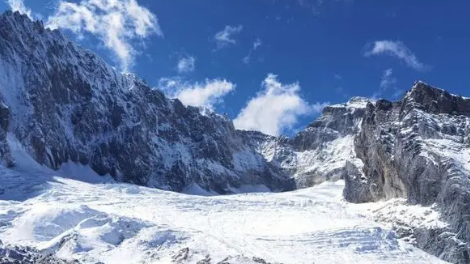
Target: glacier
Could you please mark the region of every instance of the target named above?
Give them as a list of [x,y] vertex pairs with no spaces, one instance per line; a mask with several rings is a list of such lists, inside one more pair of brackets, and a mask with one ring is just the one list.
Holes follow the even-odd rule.
[[[58,263],[73,263],[74,259],[82,263],[138,263],[283,263],[287,264],[338,263],[446,263],[437,258],[416,248],[397,237],[390,227],[377,223],[373,219],[378,210],[381,214],[394,213],[389,209],[379,209],[385,204],[350,204],[342,198],[344,181],[326,182],[314,187],[286,193],[261,193],[239,194],[221,196],[208,193],[184,194],[116,182],[111,178],[103,178],[84,166],[69,163],[67,171],[56,172],[31,160],[23,150],[17,150],[12,154],[19,163],[14,170],[0,166],[0,182],[8,184],[0,202],[0,252],[10,252],[15,245],[36,249],[39,255],[52,254]],[[402,214],[403,220],[411,222],[424,217],[429,225],[446,225],[438,220],[438,213],[430,208],[402,205],[399,210],[407,210],[415,215]],[[14,259],[7,254],[3,258],[4,262]],[[34,263],[41,263],[40,258],[36,258]],[[43,263],[53,263],[48,258]]]
[[24,15],[8,11],[0,17],[0,262],[21,261],[25,263],[115,263],[124,260],[130,263],[441,263],[445,261],[458,264],[470,264],[470,100],[417,81],[401,100],[394,102],[355,97],[344,103],[325,107],[321,115],[293,137],[273,137],[254,131],[237,130],[230,119],[211,111],[184,105],[177,99],[168,99],[163,93],[132,74],[122,74],[91,52],[74,43],[59,31],[45,28],[41,21],[32,21]]

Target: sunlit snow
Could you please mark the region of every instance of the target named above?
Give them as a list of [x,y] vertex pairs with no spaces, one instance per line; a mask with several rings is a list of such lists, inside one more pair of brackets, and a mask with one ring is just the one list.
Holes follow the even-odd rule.
[[[371,206],[348,204],[342,200],[343,181],[327,182],[316,187],[287,193],[255,193],[226,196],[201,196],[181,194],[114,182],[109,179],[100,178],[82,166],[69,164],[57,174],[38,165],[25,167],[29,161],[19,147],[14,154],[18,164],[15,170],[0,168],[0,238],[4,244],[32,246],[66,259],[78,259],[86,263],[192,263],[211,258],[212,264],[224,260],[234,263],[257,263],[261,259],[274,263],[342,263],[444,263],[436,258],[400,240],[386,227],[371,220]],[[193,191],[204,195],[203,189],[195,187]]]

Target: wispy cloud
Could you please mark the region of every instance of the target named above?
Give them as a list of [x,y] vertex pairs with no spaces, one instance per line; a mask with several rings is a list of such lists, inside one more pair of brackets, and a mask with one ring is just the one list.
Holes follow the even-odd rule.
[[162,89],[170,98],[178,98],[183,104],[188,105],[213,109],[215,105],[223,103],[223,97],[224,97],[235,89],[236,85],[224,79],[214,79],[210,80],[208,79],[203,83],[193,83],[185,81],[180,78],[164,78],[159,81],[158,88]]
[[383,54],[395,57],[401,60],[406,63],[406,65],[416,70],[421,71],[429,70],[431,67],[419,61],[419,60],[415,55],[403,42],[395,41],[382,40],[380,41],[375,41],[371,46],[369,43],[367,52],[366,50],[365,56],[379,55]]
[[136,0],[84,0],[78,3],[60,1],[56,12],[48,18],[46,25],[52,29],[59,28],[68,29],[75,33],[80,37],[85,33],[93,34],[101,40],[105,47],[113,52],[117,57],[122,70],[127,71],[133,65],[135,57],[138,53],[133,46],[133,41],[142,40],[153,34],[163,37],[163,33],[160,27],[156,16],[146,8],[139,5]]
[[349,94],[345,91],[343,87],[340,86],[335,88],[335,92],[342,96],[344,98],[348,98],[349,96]]
[[297,122],[299,117],[305,115],[309,115],[315,113],[319,113],[329,103],[322,103],[308,104],[300,95],[301,86],[297,83],[289,84],[285,85],[279,82],[276,75],[269,74],[262,84],[262,89],[255,97],[248,101],[247,105],[241,111],[234,121],[234,125],[239,129],[260,131],[266,134],[275,135],[279,135],[285,131],[292,128]]
[[295,2],[300,6],[304,8],[310,9],[316,14],[320,14],[324,6],[329,3],[351,3],[355,0],[297,0],[291,1],[293,0],[288,0],[284,2]]
[[19,13],[27,15],[28,17],[32,19],[32,11],[24,5],[24,4],[23,0],[6,0],[6,2],[9,6],[12,11],[18,11]]
[[224,29],[216,33],[214,37],[214,41],[216,42],[217,48],[217,49],[221,49],[227,47],[231,45],[235,45],[237,42],[233,35],[235,35],[239,33],[243,30],[243,26],[242,25],[234,26],[226,25]]
[[384,97],[388,91],[392,91],[392,99],[396,99],[403,94],[403,90],[398,88],[397,85],[397,80],[393,75],[393,70],[390,68],[384,71],[381,80],[379,87],[379,90],[374,93],[372,97],[372,100],[376,100],[380,99]]
[[257,38],[253,44],[253,50],[257,50],[262,44],[262,42],[260,38]]
[[250,52],[242,59],[243,63],[248,64],[250,64],[251,60],[252,60],[251,55],[251,49]]
[[186,56],[188,57],[184,57],[179,60],[177,65],[177,69],[179,73],[189,73],[194,71],[195,69],[195,65],[196,59],[192,56]]
[[248,53],[242,60],[245,64],[249,64],[250,63],[252,59],[252,55],[254,51],[255,51],[260,47],[262,46],[262,42],[260,38],[258,38],[253,42],[252,49],[251,47]]
[[396,84],[396,79],[392,76],[393,72],[394,71],[390,68],[384,71],[380,84],[380,87],[386,89]]

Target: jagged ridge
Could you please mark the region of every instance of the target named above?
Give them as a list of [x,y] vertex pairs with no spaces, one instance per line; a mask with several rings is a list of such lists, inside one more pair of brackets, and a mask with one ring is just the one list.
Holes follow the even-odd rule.
[[152,89],[144,82],[129,74],[120,74],[95,55],[74,44],[57,30],[52,31],[44,28],[41,22],[32,22],[26,16],[6,11],[0,18],[0,106],[1,123],[0,142],[2,161],[10,167],[16,162],[12,159],[10,146],[16,141],[39,163],[58,170],[62,164],[70,161],[88,165],[102,176],[108,174],[120,181],[178,191],[197,185],[205,189],[221,193],[229,193],[245,185],[264,185],[274,191],[291,190],[294,185],[290,177],[277,168],[264,161],[262,156],[243,143],[243,139],[238,135],[231,121],[214,113],[202,115],[197,107],[186,107],[178,100],[168,100],[160,90]]

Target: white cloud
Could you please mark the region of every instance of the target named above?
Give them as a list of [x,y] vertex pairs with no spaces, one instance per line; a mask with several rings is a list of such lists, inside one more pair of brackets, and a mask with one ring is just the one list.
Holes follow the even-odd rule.
[[279,82],[276,75],[269,74],[262,84],[262,89],[255,97],[250,100],[234,121],[234,125],[239,129],[260,131],[266,134],[273,135],[279,135],[287,129],[291,129],[297,122],[299,116],[319,113],[328,103],[316,103],[312,105],[303,100],[299,94],[301,88],[298,83],[289,84],[285,85]]
[[58,28],[68,29],[82,37],[84,33],[89,33],[98,37],[103,43],[106,48],[114,52],[118,59],[122,70],[127,71],[133,64],[137,52],[133,47],[132,42],[136,40],[141,40],[148,37],[153,34],[163,35],[156,16],[147,9],[139,5],[136,0],[84,0],[79,3],[60,1],[56,12],[47,21],[47,26],[53,29]]
[[397,80],[393,75],[393,70],[390,68],[384,71],[381,79],[380,86],[379,90],[372,95],[372,100],[377,100],[383,97],[387,91],[391,90],[393,91],[392,98],[395,99],[399,97],[403,92],[403,90],[397,88]]
[[206,80],[205,83],[191,83],[183,81],[181,78],[162,78],[159,83],[159,88],[163,90],[170,98],[178,98],[183,104],[200,107],[204,107],[212,109],[214,106],[223,102],[223,97],[235,89],[236,85],[224,79],[220,79]]
[[255,50],[259,48],[262,44],[262,43],[261,39],[257,38],[253,44],[253,50]]
[[179,73],[186,73],[193,72],[195,69],[195,58],[191,56],[187,56],[189,57],[184,57],[179,60],[177,65],[177,69]]
[[31,10],[27,8],[24,4],[23,0],[6,0],[6,2],[9,6],[12,11],[18,11],[19,13],[27,15],[28,17],[32,19],[32,14]]
[[418,59],[412,51],[406,47],[404,43],[397,41],[396,42],[392,41],[383,40],[381,41],[375,41],[372,46],[370,50],[366,51],[365,55],[368,56],[383,54],[396,57],[402,60],[410,67],[416,70],[423,71],[431,68],[418,60]]
[[310,9],[316,14],[320,14],[324,6],[329,3],[351,3],[355,0],[298,0],[294,1],[297,2],[301,7]]
[[248,64],[250,64],[251,60],[251,52],[249,53],[242,59],[243,63]]
[[380,87],[384,89],[386,89],[396,84],[396,79],[392,76],[393,72],[394,71],[390,68],[384,71],[380,84]]
[[252,53],[258,49],[262,44],[262,43],[261,39],[258,38],[254,41],[253,46],[249,51],[248,54],[241,60],[246,64],[250,64],[250,63],[252,59]]
[[221,31],[216,33],[214,37],[214,41],[216,42],[217,48],[218,49],[220,49],[226,47],[230,45],[234,45],[237,43],[233,36],[239,33],[243,30],[243,25],[235,26],[226,25],[224,29]]

